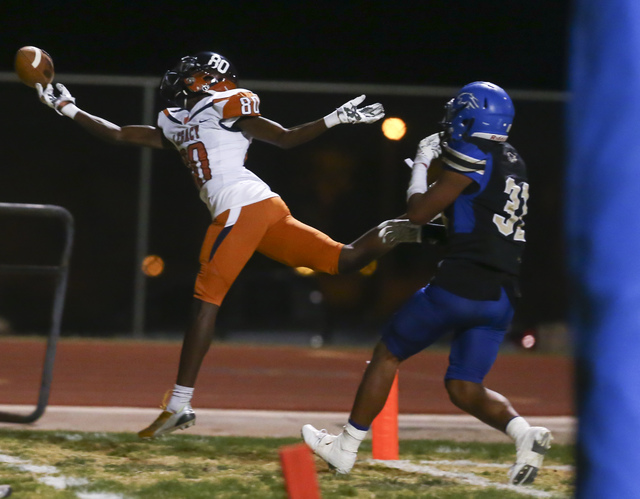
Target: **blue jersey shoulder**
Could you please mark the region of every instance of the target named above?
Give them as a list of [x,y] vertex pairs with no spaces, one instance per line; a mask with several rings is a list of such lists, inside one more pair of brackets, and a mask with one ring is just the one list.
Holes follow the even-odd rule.
[[463,174],[480,183],[487,167],[487,161],[489,157],[489,153],[482,151],[476,144],[461,140],[452,140],[443,144],[442,153],[442,161],[445,168]]

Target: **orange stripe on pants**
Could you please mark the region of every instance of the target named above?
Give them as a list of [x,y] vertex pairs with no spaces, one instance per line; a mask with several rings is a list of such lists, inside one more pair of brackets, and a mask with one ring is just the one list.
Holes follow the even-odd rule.
[[273,197],[241,208],[240,215],[233,226],[225,228],[229,213],[229,209],[217,217],[208,228],[200,253],[200,270],[196,280],[194,296],[203,301],[220,305],[229,289],[254,252],[258,251],[272,259],[290,266],[305,266],[321,272],[335,274],[338,270],[338,259],[343,246],[320,231],[302,223],[292,217],[288,208],[281,198]]

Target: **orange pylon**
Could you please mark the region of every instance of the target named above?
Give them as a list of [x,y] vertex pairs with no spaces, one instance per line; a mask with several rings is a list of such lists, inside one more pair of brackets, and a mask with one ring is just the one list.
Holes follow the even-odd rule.
[[312,453],[308,446],[304,444],[296,444],[282,447],[279,450],[280,461],[286,487],[288,499],[321,499],[317,477],[315,464]]
[[399,460],[398,415],[398,372],[395,377],[386,402],[382,410],[374,420],[372,424],[372,455],[374,459],[385,460]]

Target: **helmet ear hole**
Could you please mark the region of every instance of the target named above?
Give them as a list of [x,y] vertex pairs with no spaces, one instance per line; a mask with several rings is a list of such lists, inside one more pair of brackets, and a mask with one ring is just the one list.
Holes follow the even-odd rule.
[[464,127],[463,137],[468,136],[473,126],[475,119],[473,118],[467,118],[462,121],[462,124]]

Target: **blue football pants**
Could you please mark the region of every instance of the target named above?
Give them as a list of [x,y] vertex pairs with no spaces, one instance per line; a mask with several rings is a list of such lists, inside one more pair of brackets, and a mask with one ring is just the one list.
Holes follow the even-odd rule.
[[513,308],[504,289],[499,300],[473,300],[464,298],[433,285],[429,285],[414,294],[409,300],[392,318],[383,330],[382,340],[392,354],[404,360],[428,347],[448,333],[453,333],[448,368],[444,379],[457,379],[481,383],[495,362],[500,346],[513,317]]

